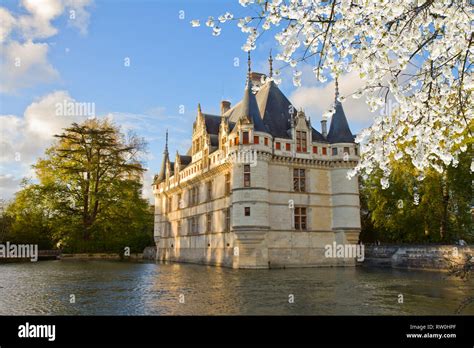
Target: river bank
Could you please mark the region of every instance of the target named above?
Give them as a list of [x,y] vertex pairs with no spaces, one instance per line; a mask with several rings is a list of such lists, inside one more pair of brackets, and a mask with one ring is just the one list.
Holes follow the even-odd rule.
[[460,264],[465,261],[470,256],[474,256],[474,248],[469,246],[445,245],[365,245],[365,257],[363,265],[370,267],[378,267],[402,269],[409,269],[424,270],[447,271],[455,264]]
[[[365,254],[364,261],[357,264],[366,267],[422,270],[433,271],[445,271],[449,270],[453,263],[461,263],[469,256],[474,256],[474,248],[469,246],[441,245],[365,245]],[[121,255],[116,253],[77,253],[75,254],[59,253],[55,256],[41,253],[38,259],[42,261],[56,259],[67,261],[81,260],[126,261],[138,262],[143,261],[156,261],[156,247],[146,247],[142,253],[133,253],[128,256]],[[31,262],[29,259],[5,259],[0,258],[0,263]]]

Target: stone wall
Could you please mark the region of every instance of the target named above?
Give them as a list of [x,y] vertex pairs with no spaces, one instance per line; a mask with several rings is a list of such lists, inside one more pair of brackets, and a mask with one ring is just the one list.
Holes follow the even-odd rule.
[[148,246],[150,247],[146,247],[143,251],[143,257],[142,255],[143,260],[150,260],[154,261],[156,258],[156,246]]
[[449,267],[449,261],[445,259],[456,260],[460,262],[465,259],[467,254],[474,255],[474,248],[467,246],[464,247],[452,245],[436,245],[432,246],[422,245],[385,245],[375,246],[365,245],[365,256],[364,265],[411,269],[447,270]]

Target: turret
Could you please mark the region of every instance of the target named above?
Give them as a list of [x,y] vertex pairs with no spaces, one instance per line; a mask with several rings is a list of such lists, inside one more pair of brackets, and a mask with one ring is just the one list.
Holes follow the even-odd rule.
[[168,143],[168,130],[166,130],[166,135],[165,148],[163,153],[163,157],[160,171],[155,180],[155,184],[159,184],[165,180],[166,178],[166,173],[167,163],[169,162]]

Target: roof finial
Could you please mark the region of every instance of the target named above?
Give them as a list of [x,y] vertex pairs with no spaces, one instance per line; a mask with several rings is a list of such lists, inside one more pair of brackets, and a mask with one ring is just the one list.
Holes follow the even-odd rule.
[[335,100],[336,104],[338,102],[339,92],[338,76],[336,76],[335,81]]
[[272,64],[273,62],[272,55],[272,51],[270,48],[270,53],[268,61],[269,61],[269,77],[272,78],[273,74],[273,68]]
[[251,68],[251,62],[250,51],[248,51],[248,76],[250,82]]
[[166,129],[166,134],[165,149],[165,153],[168,153],[168,129]]

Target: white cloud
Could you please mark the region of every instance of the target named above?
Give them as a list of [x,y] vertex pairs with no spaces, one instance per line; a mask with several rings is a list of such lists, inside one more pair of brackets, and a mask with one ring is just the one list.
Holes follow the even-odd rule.
[[65,0],[65,4],[68,9],[68,25],[72,26],[79,30],[80,33],[84,35],[87,34],[90,17],[90,13],[85,9],[92,4],[92,0]]
[[28,41],[22,44],[15,41],[11,41],[2,47],[0,55],[0,68],[3,72],[2,81],[0,85],[0,92],[11,93],[19,89],[30,87],[41,82],[49,82],[59,77],[59,73],[54,68],[48,61],[47,57],[49,46],[44,43],[35,43]]
[[13,197],[14,193],[19,190],[20,186],[21,180],[16,178],[13,175],[9,174],[5,174],[7,175],[0,174],[0,199],[5,200],[7,200]]
[[20,16],[18,20],[18,28],[21,33],[27,40],[39,38],[47,38],[57,34],[57,29],[52,25],[51,21],[58,17],[65,10],[61,0],[22,0],[21,5],[31,14]]
[[0,7],[0,43],[3,43],[7,38],[9,36],[15,25],[16,21],[9,11],[4,8]]
[[0,180],[0,190],[2,198],[11,198],[14,192],[20,187],[18,185],[22,177],[33,177],[33,172],[31,167],[44,152],[46,148],[50,146],[54,140],[54,135],[61,133],[62,129],[74,122],[82,122],[86,117],[57,115],[57,105],[75,101],[67,91],[56,91],[38,99],[29,105],[22,116],[14,115],[0,115],[0,162],[1,166],[0,171],[1,175]]
[[[45,39],[58,34],[58,29],[53,25],[53,21],[62,15],[67,11],[68,25],[77,28],[81,34],[86,34],[90,16],[86,8],[92,4],[92,0],[22,0],[20,4],[28,13],[16,16],[5,8],[0,7],[0,69],[3,75],[0,87],[0,92],[7,93],[14,93],[18,90],[30,87],[40,83],[51,82],[60,75],[48,61],[49,45],[44,42],[38,42],[32,40]],[[15,31],[22,40],[16,40],[11,37]]]
[[[330,82],[324,86],[318,87],[311,87],[307,85],[298,88],[290,95],[290,99],[297,108],[303,107],[307,115],[320,119],[323,113],[332,107],[335,99],[335,82]],[[354,99],[348,96],[343,103],[343,107],[347,118],[353,132],[358,129],[370,125],[375,115],[369,111],[364,98]],[[362,83],[355,71],[339,77],[339,88],[341,96],[345,96],[355,92],[358,88],[362,87]]]
[[23,117],[12,115],[0,115],[0,132],[2,141],[0,143],[0,162],[12,168],[17,167],[21,165],[27,168],[41,155],[54,139],[53,135],[61,132],[62,128],[66,127],[73,122],[83,121],[85,117],[77,117],[56,115],[56,105],[65,101],[74,101],[66,91],[56,91],[41,98],[29,105],[25,111]]

